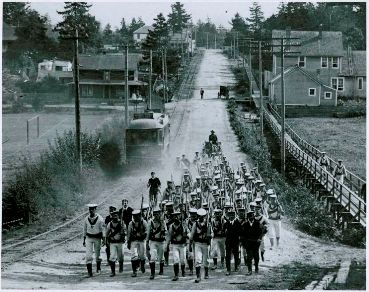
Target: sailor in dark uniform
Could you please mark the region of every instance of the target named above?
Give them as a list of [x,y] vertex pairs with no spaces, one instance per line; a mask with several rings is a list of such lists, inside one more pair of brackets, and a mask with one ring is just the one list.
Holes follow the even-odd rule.
[[226,275],[230,275],[231,269],[231,258],[233,253],[235,265],[235,271],[238,271],[239,257],[240,232],[240,224],[235,215],[235,211],[231,210],[229,211],[228,212],[228,220],[225,224],[224,229],[225,227],[225,231],[226,239],[225,237],[226,257],[226,266],[227,270]]

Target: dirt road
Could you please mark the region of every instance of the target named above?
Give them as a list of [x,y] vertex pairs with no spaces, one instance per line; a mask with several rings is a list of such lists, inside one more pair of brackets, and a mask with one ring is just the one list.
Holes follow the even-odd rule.
[[[101,254],[104,260],[102,274],[91,278],[85,278],[85,250],[82,245],[82,237],[68,242],[51,250],[36,255],[8,266],[2,274],[2,288],[31,289],[180,289],[283,289],[289,288],[284,279],[289,275],[281,274],[279,267],[287,264],[316,265],[320,268],[331,267],[336,267],[341,260],[355,258],[360,261],[365,261],[365,250],[351,248],[333,243],[320,241],[305,235],[283,224],[281,244],[278,249],[269,250],[269,240],[264,241],[267,249],[266,256],[266,261],[260,264],[260,274],[247,277],[244,270],[227,277],[222,270],[210,271],[210,279],[204,280],[199,284],[194,284],[194,276],[182,278],[177,282],[172,282],[171,278],[173,274],[172,266],[166,267],[163,276],[157,276],[154,281],[149,280],[149,271],[144,274],[139,273],[137,278],[130,278],[131,269],[130,260],[125,249],[125,257],[124,272],[113,278],[109,278],[110,268],[105,266],[106,260],[105,251]],[[169,106],[169,113],[173,113],[171,131],[174,136],[166,164],[155,169],[163,184],[173,175],[175,182],[179,184],[179,175],[173,169],[175,156],[186,154],[191,160],[196,150],[200,151],[203,143],[208,137],[210,130],[214,129],[223,145],[223,151],[235,169],[240,161],[247,161],[252,166],[246,155],[239,151],[237,139],[229,125],[225,102],[217,99],[217,87],[223,83],[230,83],[234,81],[228,67],[229,61],[216,50],[207,50],[204,56],[195,82],[193,98],[189,100],[183,100]],[[149,177],[150,167],[145,167],[141,176],[122,177],[122,183],[129,183],[129,187],[121,189],[121,195],[117,195],[111,203],[119,206],[122,197],[127,197],[135,208],[140,204],[140,193],[145,190],[145,179]],[[205,88],[204,100],[200,100],[199,88]],[[107,210],[103,209],[97,211],[105,217]]]

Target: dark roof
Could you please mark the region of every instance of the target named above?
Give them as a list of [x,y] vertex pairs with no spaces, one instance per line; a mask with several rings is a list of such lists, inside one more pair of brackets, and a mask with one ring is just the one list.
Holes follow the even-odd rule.
[[352,57],[351,55],[352,61],[352,72],[350,72],[349,67],[349,62],[348,53],[346,53],[342,61],[342,75],[347,76],[353,76],[351,75],[360,76],[366,76],[366,51],[352,51]]
[[14,41],[18,38],[17,37],[15,33],[15,27],[9,25],[4,22],[3,23],[3,33],[2,37],[3,41]]
[[145,26],[147,25],[143,26],[133,32],[135,34],[139,33],[142,34],[148,34],[150,30],[151,31],[152,31],[155,29],[151,26]]
[[[110,54],[88,55],[79,55],[80,70],[123,70],[126,68],[125,63],[125,54]],[[137,64],[142,60],[142,55],[137,53],[128,54],[128,68],[133,70],[137,69]]]
[[[342,32],[332,31],[321,31],[321,39],[319,36],[319,31],[295,31],[291,30],[289,34],[290,38],[300,38],[296,40],[291,40],[291,43],[301,43],[301,47],[290,47],[290,52],[300,52],[299,54],[303,56],[343,56],[344,54],[342,36]],[[272,37],[274,38],[287,37],[287,30],[272,30]],[[276,47],[272,49],[276,52],[280,51],[280,47]],[[274,44],[278,44],[280,41],[274,41]]]
[[[292,73],[292,72],[299,71],[307,77],[316,83],[321,85],[332,89],[331,87],[326,84],[320,79],[297,65],[292,66],[288,67],[284,70],[285,77],[286,76]],[[270,83],[274,83],[275,82],[281,78],[281,74],[279,74],[274,77],[274,78],[270,80]]]

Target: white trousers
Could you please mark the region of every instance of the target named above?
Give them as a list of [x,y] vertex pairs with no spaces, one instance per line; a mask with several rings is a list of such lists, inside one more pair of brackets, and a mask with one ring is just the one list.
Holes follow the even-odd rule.
[[95,254],[96,261],[100,261],[102,260],[100,255],[101,245],[101,239],[97,238],[94,238],[86,237],[86,264],[89,264],[93,262],[93,256],[94,252]]
[[131,247],[130,252],[131,256],[131,260],[139,259],[141,260],[145,260],[145,241],[135,241],[131,242]]
[[149,244],[150,250],[150,262],[159,262],[163,261],[164,249],[165,242],[152,241],[151,240]]
[[211,247],[210,256],[212,258],[220,257],[219,256],[224,258],[225,256],[225,238],[213,238],[211,243]]
[[175,264],[179,264],[184,265],[185,263],[186,248],[186,244],[185,243],[183,244],[171,244],[171,249],[173,256],[173,263]]
[[195,242],[195,255],[196,267],[201,267],[202,264],[205,267],[209,267],[209,261],[208,263],[209,253],[209,246],[205,243],[201,243]]
[[269,219],[268,237],[271,238],[277,237],[280,238],[281,224],[281,220],[277,220]]
[[123,248],[123,244],[121,243],[110,243],[110,255],[109,260],[114,262],[118,260],[119,261],[123,261],[124,259]]

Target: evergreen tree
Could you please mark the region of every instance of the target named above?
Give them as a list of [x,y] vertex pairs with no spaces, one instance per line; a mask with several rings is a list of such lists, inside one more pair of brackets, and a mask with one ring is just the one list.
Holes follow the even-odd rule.
[[3,21],[9,25],[18,26],[20,25],[20,21],[25,17],[26,17],[29,12],[30,8],[29,9],[29,4],[24,2],[4,2],[3,5]]
[[249,21],[250,30],[254,35],[255,38],[260,38],[261,36],[261,30],[263,26],[264,19],[264,15],[261,9],[261,7],[257,2],[253,2],[252,7],[251,6],[249,10],[250,12],[250,18],[247,18],[248,23]]
[[103,40],[104,44],[111,44],[113,40],[113,32],[110,24],[108,23],[105,27],[103,31]]
[[184,5],[179,2],[175,2],[175,3],[171,5],[172,12],[168,15],[168,22],[173,32],[181,32],[186,26],[191,18],[191,15],[186,13],[185,9],[183,7]]
[[75,31],[78,30],[79,37],[81,38],[81,42],[87,46],[92,48],[101,46],[100,24],[95,17],[89,14],[89,9],[92,5],[88,4],[85,2],[65,2],[64,9],[63,11],[57,11],[57,13],[63,17],[63,20],[56,25],[55,30],[59,32],[59,38],[63,46],[71,48],[71,41],[69,46],[63,39],[70,37],[75,35]]

